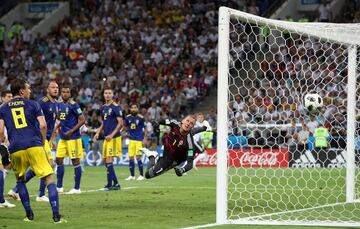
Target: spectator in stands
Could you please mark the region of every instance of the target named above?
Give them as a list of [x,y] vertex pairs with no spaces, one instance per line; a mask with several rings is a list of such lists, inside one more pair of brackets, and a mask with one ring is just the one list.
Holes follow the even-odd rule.
[[328,0],[322,0],[322,2],[319,7],[318,10],[319,18],[319,22],[331,22],[332,20],[332,13],[330,3],[329,4]]

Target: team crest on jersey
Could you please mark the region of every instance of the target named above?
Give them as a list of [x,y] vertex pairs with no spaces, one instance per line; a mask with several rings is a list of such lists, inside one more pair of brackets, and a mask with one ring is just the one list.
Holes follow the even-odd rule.
[[136,125],[140,124],[139,123],[139,120],[136,120]]

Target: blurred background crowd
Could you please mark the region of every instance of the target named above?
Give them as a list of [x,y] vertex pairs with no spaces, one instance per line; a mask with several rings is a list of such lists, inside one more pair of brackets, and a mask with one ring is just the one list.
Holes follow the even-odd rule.
[[[99,111],[102,105],[102,89],[106,86],[114,87],[115,97],[128,115],[131,102],[139,104],[141,114],[149,121],[167,118],[181,118],[187,113],[196,111],[197,105],[203,102],[215,88],[217,81],[217,36],[218,7],[223,5],[258,15],[266,15],[270,10],[280,6],[283,1],[253,0],[223,1],[164,0],[160,1],[150,0],[143,1],[137,0],[122,1],[102,0],[73,0],[71,4],[71,17],[64,18],[47,36],[32,35],[30,29],[20,23],[16,23],[9,29],[0,34],[0,89],[5,90],[12,79],[23,76],[27,78],[32,87],[34,99],[45,94],[46,85],[49,80],[56,80],[60,85],[71,84],[73,97],[81,106],[87,119],[87,126],[90,130],[99,126],[100,120]],[[236,86],[238,90],[231,99],[229,133],[235,135],[244,135],[258,139],[256,131],[245,129],[242,125],[246,123],[262,124],[267,123],[283,124],[295,122],[298,129],[305,122],[301,118],[302,111],[300,95],[307,91],[317,90],[322,96],[332,98],[324,101],[323,116],[333,133],[343,133],[336,128],[346,129],[343,100],[346,96],[346,49],[336,44],[325,43],[292,35],[288,43],[284,34],[284,43],[271,55],[255,53],[251,39],[241,39],[246,30],[238,32],[239,40],[236,54],[239,61],[252,55],[258,64],[259,74],[244,74],[248,81]],[[317,15],[293,19],[289,17],[281,18],[286,20],[319,21],[357,21],[359,17],[357,11],[359,7],[358,1],[348,1],[347,8],[343,10],[342,17],[332,18],[326,3],[321,4]],[[204,113],[212,128],[216,131],[216,113],[215,106],[210,106]],[[7,12],[17,1],[3,1],[1,5],[1,13]],[[265,36],[260,33],[254,34],[253,42],[257,36]],[[308,129],[311,133],[311,122],[307,121]],[[150,124],[148,130],[151,136],[153,132]]]

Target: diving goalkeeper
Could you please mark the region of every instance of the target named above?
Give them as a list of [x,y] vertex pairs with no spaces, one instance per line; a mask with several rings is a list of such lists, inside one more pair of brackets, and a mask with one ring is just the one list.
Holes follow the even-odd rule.
[[170,126],[170,132],[164,136],[164,150],[163,155],[155,164],[155,156],[149,156],[150,166],[149,170],[145,173],[145,177],[148,179],[156,177],[173,168],[175,169],[176,176],[182,176],[186,172],[192,169],[193,163],[194,152],[198,150],[194,144],[193,135],[199,132],[206,131],[206,127],[204,127],[193,129],[195,124],[196,120],[194,115],[188,115],[180,122],[173,120],[168,119],[161,121],[158,125],[157,123],[153,124],[154,128],[158,128],[159,124],[164,125]]

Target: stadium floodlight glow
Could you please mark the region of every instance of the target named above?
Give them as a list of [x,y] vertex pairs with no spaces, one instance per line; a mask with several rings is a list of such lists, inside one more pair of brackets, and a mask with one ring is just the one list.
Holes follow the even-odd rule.
[[[355,145],[359,143],[359,138],[356,134],[356,114],[360,91],[356,78],[359,73],[359,55],[357,50],[360,43],[360,24],[300,23],[267,19],[221,6],[219,13],[218,74],[217,166],[216,223],[211,225],[226,224],[250,224],[360,227],[360,175]],[[301,107],[303,95],[312,91],[319,93],[324,99],[324,104],[319,113],[311,114]],[[329,147],[315,148],[313,133],[324,125],[330,133],[326,140]],[[228,134],[246,139],[244,143],[230,141]],[[237,107],[233,107],[236,94],[241,97]],[[311,133],[305,143],[300,140],[306,133]]]

